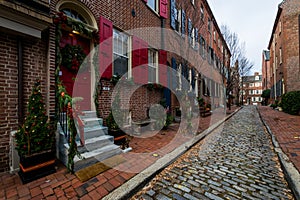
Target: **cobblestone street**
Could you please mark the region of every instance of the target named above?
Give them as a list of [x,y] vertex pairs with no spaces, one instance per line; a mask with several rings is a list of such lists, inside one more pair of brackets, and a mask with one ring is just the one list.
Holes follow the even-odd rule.
[[293,195],[286,182],[277,157],[268,134],[265,130],[255,107],[249,106],[243,108],[222,126],[215,130],[207,137],[192,148],[174,163],[160,173],[149,183],[135,195],[131,199],[213,199],[217,200],[226,199],[294,199]]

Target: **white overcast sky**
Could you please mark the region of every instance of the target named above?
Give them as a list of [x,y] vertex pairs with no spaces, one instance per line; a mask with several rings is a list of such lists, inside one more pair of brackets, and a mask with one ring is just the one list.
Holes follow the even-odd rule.
[[227,25],[231,31],[237,33],[240,41],[245,42],[246,54],[247,58],[254,63],[254,66],[251,73],[255,71],[261,72],[262,58],[262,51],[267,49],[270,38],[278,9],[278,4],[282,2],[282,0],[207,0],[213,13],[216,20],[219,26],[223,25]]

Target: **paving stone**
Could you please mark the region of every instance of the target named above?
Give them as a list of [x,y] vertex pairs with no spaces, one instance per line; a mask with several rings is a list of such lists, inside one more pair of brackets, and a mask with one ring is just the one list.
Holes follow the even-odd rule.
[[172,199],[162,194],[158,194],[156,197],[156,199],[163,200],[172,200]]
[[172,193],[172,199],[179,200],[188,200],[186,198],[178,194],[174,193],[173,195]]
[[168,189],[172,192],[174,192],[178,194],[182,194],[182,191],[177,189],[173,187],[169,187]]
[[211,199],[216,200],[223,200],[223,198],[221,198],[211,193],[207,192],[205,192],[205,196]]
[[193,147],[172,165],[161,173],[171,174],[175,175],[172,180],[167,182],[160,180],[159,175],[154,183],[153,188],[155,199],[162,199],[166,198],[179,199],[201,199],[205,200],[210,199],[216,200],[227,199],[247,199],[254,200],[277,199],[285,199],[292,200],[293,198],[291,191],[284,179],[284,174],[280,168],[280,164],[269,137],[265,130],[255,107],[250,106],[242,109],[222,126],[216,129],[205,138],[201,143],[197,144]]
[[153,197],[151,196],[155,195],[155,191],[151,189],[152,190],[150,190],[146,192],[149,196]]
[[145,200],[152,200],[154,199],[146,194],[143,194],[141,197]]
[[182,185],[175,184],[174,187],[179,189],[185,192],[189,193],[191,190],[188,188]]

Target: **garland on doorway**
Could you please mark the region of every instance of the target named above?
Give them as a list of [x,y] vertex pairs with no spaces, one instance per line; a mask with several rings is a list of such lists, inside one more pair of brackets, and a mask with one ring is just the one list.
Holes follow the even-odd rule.
[[[60,119],[59,118],[60,110],[65,110],[67,114],[68,118],[68,130],[70,134],[69,141],[68,161],[67,166],[69,172],[74,173],[74,157],[78,156],[81,160],[82,158],[77,148],[76,140],[77,130],[74,121],[74,117],[78,116],[78,112],[76,109],[76,102],[81,99],[76,98],[72,98],[66,91],[65,87],[62,82],[59,78],[60,66],[64,65],[66,67],[71,70],[78,70],[78,69],[84,58],[86,56],[82,50],[77,46],[66,45],[62,50],[60,46],[60,42],[62,35],[62,30],[73,30],[86,37],[91,39],[95,43],[95,47],[99,42],[98,33],[87,28],[86,25],[81,22],[72,19],[68,17],[62,12],[58,12],[54,17],[53,21],[56,26],[56,36],[55,40],[56,44],[56,69],[55,73],[56,83],[56,100],[57,104],[56,115],[56,120]],[[98,98],[98,88],[94,95],[94,101],[97,102],[96,107],[97,112],[99,107]],[[95,69],[96,79],[97,81],[99,76],[98,69],[98,65],[94,65],[97,63],[93,61],[93,63]],[[95,57],[98,55],[96,50],[95,56],[93,60],[96,61]]]
[[74,72],[78,72],[80,66],[81,66],[81,70],[84,70],[85,66],[88,66],[83,64],[82,64],[86,56],[81,46],[79,45],[74,45],[67,44],[66,46],[61,49],[61,55],[63,59],[62,58],[61,66],[63,66],[67,68],[69,70]]

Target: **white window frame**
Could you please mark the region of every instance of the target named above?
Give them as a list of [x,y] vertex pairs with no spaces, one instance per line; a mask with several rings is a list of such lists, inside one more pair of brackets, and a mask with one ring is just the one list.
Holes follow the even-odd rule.
[[279,51],[279,61],[280,63],[278,64],[282,64],[282,48],[280,46]]
[[[119,30],[114,28],[113,31],[113,56],[115,55],[120,56],[127,59],[127,78],[128,78],[132,77],[131,70],[131,56],[130,52],[131,44],[131,37],[125,33]],[[124,50],[122,46],[122,51],[125,53],[127,53],[127,56],[122,54],[119,52],[115,52],[115,34],[117,34],[121,36],[127,36],[127,50]],[[114,62],[112,63],[113,67],[113,75],[115,75],[115,69]],[[123,43],[122,44],[123,46]]]
[[[153,10],[154,12],[159,13],[159,0],[147,0],[147,6]],[[151,7],[153,6],[149,4],[150,1],[154,2],[154,7]]]
[[[150,47],[149,49],[148,47],[148,83],[158,83],[158,51],[155,49]],[[150,71],[149,68],[155,69],[155,78],[154,82],[149,80],[149,75]],[[152,62],[150,61],[151,53],[154,53],[154,62]]]
[[177,9],[177,19],[175,19],[175,25],[176,27],[176,22],[178,22],[178,31],[175,26],[175,31],[179,33],[181,33],[182,21],[182,10],[181,9]]
[[182,67],[181,63],[180,63],[177,68],[177,74],[178,82],[178,86],[177,90],[181,91],[182,89],[182,82],[181,78],[182,74],[181,76],[182,71]]
[[192,39],[191,40],[191,44],[192,48],[195,48],[196,47],[196,43],[195,39],[196,39],[195,35],[196,31],[195,32],[195,27],[193,27],[191,33],[192,31],[191,35]]
[[200,10],[200,18],[203,22],[204,20],[204,9],[203,5],[201,5]]

